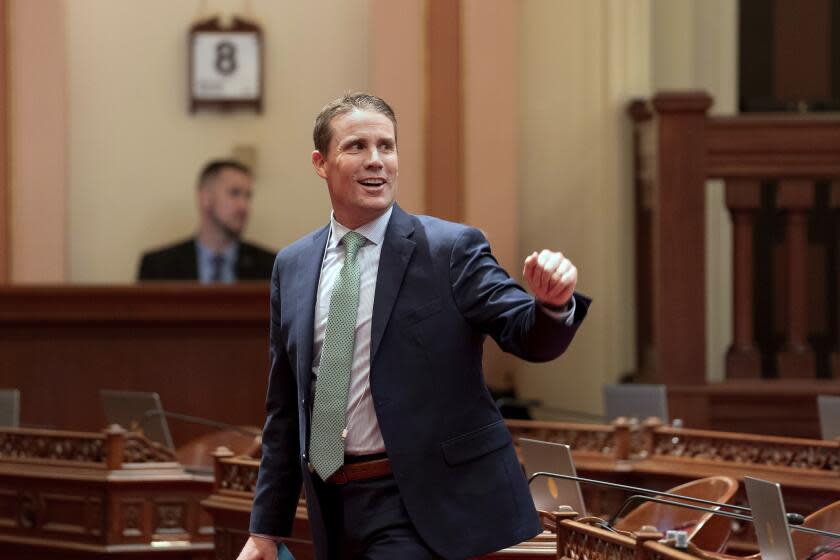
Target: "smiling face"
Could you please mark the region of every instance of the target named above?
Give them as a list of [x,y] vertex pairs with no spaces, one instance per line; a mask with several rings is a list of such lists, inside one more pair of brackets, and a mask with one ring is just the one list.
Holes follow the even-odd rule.
[[317,150],[312,153],[312,162],[317,174],[326,180],[336,220],[347,228],[354,229],[379,217],[390,207],[395,198],[397,186],[398,162],[394,126],[390,119],[382,113],[355,109],[332,118],[331,122],[332,134],[326,155]]

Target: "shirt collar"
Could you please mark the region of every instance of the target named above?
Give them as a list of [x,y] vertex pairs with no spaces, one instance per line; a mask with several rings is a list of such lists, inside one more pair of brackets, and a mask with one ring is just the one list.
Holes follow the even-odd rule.
[[[387,211],[375,219],[352,230],[362,235],[370,242],[376,245],[381,245],[384,240],[385,234],[393,209],[393,203]],[[330,239],[326,249],[332,249],[336,247],[345,234],[351,230],[341,224],[335,219],[334,212],[331,213],[330,223],[331,227]]]

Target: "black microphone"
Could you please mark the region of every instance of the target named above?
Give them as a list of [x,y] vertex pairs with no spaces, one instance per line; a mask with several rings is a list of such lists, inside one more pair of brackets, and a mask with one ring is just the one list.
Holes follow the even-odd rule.
[[149,409],[144,412],[144,417],[162,416],[197,424],[234,431],[246,435],[255,437],[261,435],[261,431],[242,427],[220,421],[203,418],[185,414],[159,410],[155,409]]
[[[618,516],[625,508],[626,504],[633,501],[647,501],[701,511],[745,521],[754,522],[754,518],[749,516],[702,507],[669,500],[642,495],[633,495],[628,498],[622,506],[619,511],[608,523],[611,526]],[[822,530],[790,524],[791,515],[802,518],[801,514],[787,514],[789,526],[789,529],[816,535],[840,539],[840,534]],[[679,498],[684,499],[684,497]]]
[[837,554],[840,550],[840,543],[831,543],[833,544],[817,546],[813,549],[806,558],[806,560],[814,560],[819,557],[826,554]]
[[[638,501],[647,501],[647,496],[637,494],[627,498],[618,510],[609,521],[610,526],[614,524],[628,506]],[[792,526],[797,526],[804,523],[804,516],[797,513],[786,513],[787,523]],[[663,493],[663,495],[683,499],[696,500],[704,502],[701,500],[689,498],[675,494]],[[745,511],[751,512],[751,509],[740,506],[734,506],[735,509],[741,509]],[[733,507],[731,504],[726,504],[711,502],[714,504],[729,507]],[[753,518],[745,518],[751,521]]]
[[529,484],[535,479],[541,476],[545,477],[561,479],[608,487],[609,488],[646,495],[670,497],[711,506],[723,507],[737,511],[750,512],[750,508],[743,506],[712,501],[668,492],[652,490],[644,488],[603,481],[581,477],[556,473],[542,472],[536,472],[528,480]]

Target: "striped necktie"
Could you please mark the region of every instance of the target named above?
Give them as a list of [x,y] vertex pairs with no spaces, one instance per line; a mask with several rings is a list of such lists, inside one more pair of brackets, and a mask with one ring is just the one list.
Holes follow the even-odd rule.
[[352,365],[359,298],[360,270],[356,258],[358,250],[365,242],[364,236],[351,230],[342,239],[345,252],[345,260],[332,292],[325,335],[317,377],[313,407],[310,443],[310,457],[313,467],[323,480],[329,478],[344,462],[344,447],[346,435],[346,414],[349,384]]

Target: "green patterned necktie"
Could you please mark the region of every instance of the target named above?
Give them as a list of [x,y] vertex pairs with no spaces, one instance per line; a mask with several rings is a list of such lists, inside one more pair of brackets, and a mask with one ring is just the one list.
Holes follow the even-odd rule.
[[341,239],[345,249],[345,260],[334,286],[330,303],[325,336],[323,344],[315,389],[310,442],[310,458],[313,467],[324,481],[328,478],[344,463],[344,450],[348,393],[353,357],[355,334],[359,297],[360,271],[356,258],[358,250],[365,242],[365,237],[351,230]]

